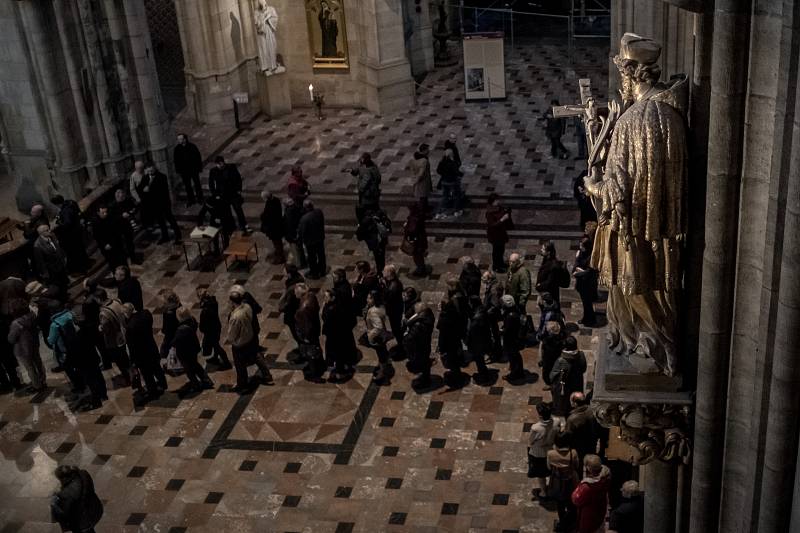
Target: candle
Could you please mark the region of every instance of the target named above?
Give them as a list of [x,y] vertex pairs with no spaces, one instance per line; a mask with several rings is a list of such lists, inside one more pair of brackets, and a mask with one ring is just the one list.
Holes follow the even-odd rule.
[[310,96],[312,103],[314,100],[314,89],[313,84],[311,84],[309,86],[309,90]]

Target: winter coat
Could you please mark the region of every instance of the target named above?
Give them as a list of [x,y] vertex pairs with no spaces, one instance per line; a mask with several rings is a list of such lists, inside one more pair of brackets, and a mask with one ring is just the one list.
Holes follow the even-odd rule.
[[453,184],[462,176],[462,174],[457,163],[452,159],[445,157],[438,163],[437,172],[440,175],[442,183]]
[[296,243],[298,239],[298,229],[301,218],[303,215],[303,209],[302,205],[298,203],[286,206],[283,216],[284,218],[285,238],[288,243]]
[[443,305],[438,319],[437,328],[439,332],[438,343],[438,350],[443,356],[443,363],[448,370],[454,370],[460,367],[461,362],[460,358],[462,346],[461,341],[463,337],[461,333],[461,319],[455,304],[452,299]]
[[510,218],[504,221],[500,219],[509,212],[501,206],[489,206],[486,211],[485,216],[487,224],[487,238],[490,243],[495,244],[503,244],[509,242],[508,230],[513,229],[513,223]]
[[51,347],[58,356],[76,355],[78,354],[68,354],[68,336],[75,336],[75,327],[72,314],[70,310],[63,310],[52,317],[51,323],[47,337],[47,345]]
[[208,341],[217,340],[218,342],[221,337],[222,326],[220,321],[218,303],[215,297],[207,294],[200,301],[201,308],[199,320],[199,331],[204,334],[204,339]]
[[130,303],[134,306],[136,310],[141,310],[144,308],[143,303],[143,297],[141,284],[136,278],[129,276],[126,279],[118,283],[117,288],[117,295],[119,300],[123,303]]
[[469,322],[467,331],[466,342],[469,353],[474,357],[481,357],[491,352],[493,348],[491,330],[489,324],[489,320],[485,310],[479,306]]
[[481,272],[477,265],[473,264],[465,264],[459,277],[459,282],[461,289],[467,297],[480,296],[481,280]]
[[565,266],[563,262],[555,258],[545,258],[542,263],[537,273],[536,284],[536,291],[542,293],[550,293],[557,302],[560,298],[560,277],[565,270]]
[[366,305],[367,297],[372,290],[380,290],[380,285],[378,275],[373,271],[371,271],[362,277],[361,274],[353,285],[353,290],[354,304],[359,316],[363,316]]
[[495,279],[493,279],[486,284],[483,297],[483,306],[490,318],[496,321],[499,320],[501,313],[502,303],[501,299],[504,293],[503,294],[504,286]]
[[171,347],[175,348],[177,357],[182,361],[191,360],[195,359],[201,350],[201,346],[197,337],[197,323],[194,318],[190,317],[179,324],[172,341]]
[[37,273],[43,281],[57,281],[67,273],[66,256],[58,241],[54,238],[49,240],[40,235],[35,241],[33,245],[33,262]]
[[433,313],[430,309],[426,309],[420,313],[415,314],[408,319],[403,340],[403,346],[409,358],[409,370],[415,373],[422,372],[431,365],[430,360],[433,330],[434,332],[435,318]]
[[528,269],[524,266],[520,266],[515,269],[509,270],[505,290],[505,294],[509,294],[513,297],[515,302],[520,309],[524,309],[531,292],[531,275]]
[[377,166],[373,164],[369,166],[362,165],[352,171],[353,175],[357,176],[358,206],[378,206],[380,199],[380,193],[381,175]]
[[220,196],[225,200],[232,203],[242,203],[241,190],[242,192],[242,178],[235,164],[226,163],[222,169],[214,166],[209,173],[209,187],[212,194]]
[[160,356],[157,344],[153,335],[153,316],[149,310],[144,309],[136,312],[128,319],[126,330],[126,340],[131,360],[137,367],[146,366],[154,361],[158,361]]
[[367,337],[371,346],[378,346],[386,343],[392,336],[387,329],[386,324],[386,312],[384,306],[372,306],[365,312],[365,324],[367,332]]
[[323,243],[325,239],[325,225],[324,216],[322,210],[318,208],[314,208],[305,212],[299,220],[298,229],[298,237],[301,243],[305,245],[317,245]]
[[188,142],[184,145],[179,143],[175,146],[173,156],[174,165],[176,173],[184,176],[199,175],[203,168],[202,157],[199,150],[195,144]]
[[596,429],[594,411],[589,405],[583,405],[577,407],[572,410],[566,420],[565,433],[570,435],[572,446],[578,453],[582,457],[588,454],[596,453],[596,448],[598,437]]
[[299,337],[304,341],[308,343],[313,344],[318,342],[321,334],[320,309],[318,299],[314,293],[308,292],[300,302],[300,305],[295,315],[296,330]]
[[301,204],[309,194],[309,186],[308,182],[305,178],[300,176],[290,175],[287,185],[287,195],[297,204]]
[[233,347],[242,348],[251,343],[254,337],[253,326],[253,313],[251,307],[247,303],[243,302],[234,308],[230,314],[228,322],[228,334],[227,339]]
[[556,361],[560,356],[564,345],[564,335],[561,330],[558,334],[550,334],[546,330],[539,336],[540,344],[540,358],[542,365],[542,371],[544,378],[546,384],[550,385],[550,373]]
[[93,528],[100,520],[103,514],[103,504],[95,492],[94,485],[90,475],[84,470],[79,470],[76,476],[66,483],[53,497],[51,501],[51,511],[52,519],[60,525],[64,531],[82,532]]
[[252,328],[255,339],[257,342],[261,330],[259,321],[258,316],[262,313],[263,309],[259,303],[255,299],[250,292],[246,292],[243,296],[243,302],[249,305],[251,309],[252,315]]
[[573,504],[577,510],[577,533],[594,533],[602,526],[605,519],[608,502],[608,493],[610,485],[610,470],[604,464],[600,473],[597,477],[585,477],[573,492],[571,498]]
[[432,183],[430,163],[429,158],[417,153],[411,163],[414,177],[414,183],[413,192],[415,199],[419,200],[423,198],[427,198],[432,192]]
[[160,171],[156,171],[153,176],[148,176],[149,180],[149,191],[146,195],[148,207],[154,211],[161,210],[171,210],[172,204],[169,182],[167,176]]
[[355,320],[351,312],[352,304],[348,301],[343,303],[337,296],[334,300],[326,303],[322,311],[322,333],[326,336],[325,351],[327,358],[334,362],[349,365],[356,364],[357,350],[352,330]]
[[396,277],[390,281],[384,281],[383,296],[384,294],[384,305],[388,316],[402,315],[404,310],[403,293],[404,288],[402,282]]
[[428,248],[428,244],[425,218],[424,214],[412,209],[407,218],[404,227],[404,238],[413,244],[414,254],[423,254]]
[[[559,416],[567,416],[570,410],[569,397],[574,392],[583,392],[584,384],[584,374],[587,368],[586,358],[582,351],[577,350],[573,351],[563,350],[561,355],[555,363],[550,373],[550,378],[552,385],[553,407],[553,414]],[[563,374],[563,386],[562,383],[562,372]]]
[[333,293],[335,294],[336,304],[336,309],[344,313],[348,313],[351,319],[347,321],[348,329],[352,329],[357,323],[356,317],[361,315],[360,310],[355,309],[352,287],[346,279],[344,279],[334,283],[333,288]]
[[453,160],[459,169],[462,165],[462,161],[459,150],[456,144],[452,141],[448,139],[444,143],[444,150],[448,150],[448,149],[452,150],[453,154]]
[[36,326],[36,318],[33,312],[29,312],[13,320],[10,326],[7,338],[8,342],[13,345],[13,351],[14,355],[19,361],[26,360],[30,360],[35,357],[39,357],[39,332]]
[[165,356],[174,336],[178,326],[178,321],[176,315],[177,308],[181,305],[178,303],[168,303],[163,312],[162,319],[162,326],[161,331],[163,335],[162,354]]
[[125,332],[124,311],[123,304],[117,299],[111,299],[100,308],[100,321],[99,326],[103,344],[107,348],[119,348],[125,346]]
[[533,425],[530,432],[528,445],[529,449],[529,454],[534,457],[545,458],[548,452],[552,449],[558,430],[552,419],[540,420]]
[[295,323],[295,315],[300,305],[299,299],[295,296],[294,289],[295,285],[304,281],[304,279],[302,275],[298,273],[297,276],[288,278],[285,281],[285,290],[279,302],[278,307],[279,312],[284,314],[284,324],[293,327]]
[[620,504],[610,512],[609,528],[619,533],[643,533],[644,511],[644,504],[642,495],[636,495],[629,498],[622,497]]
[[269,240],[279,240],[283,238],[285,233],[285,228],[283,220],[283,214],[282,205],[279,199],[275,196],[265,201],[264,208],[260,216],[261,225],[260,230],[266,235]]
[[549,496],[560,502],[566,502],[570,500],[573,490],[578,485],[580,465],[577,452],[570,448],[554,448],[546,452],[547,465],[551,473],[548,488]]
[[503,328],[502,333],[503,349],[503,353],[508,356],[518,353],[521,348],[520,337],[520,331],[521,325],[520,320],[520,316],[516,309],[512,308],[503,309]]

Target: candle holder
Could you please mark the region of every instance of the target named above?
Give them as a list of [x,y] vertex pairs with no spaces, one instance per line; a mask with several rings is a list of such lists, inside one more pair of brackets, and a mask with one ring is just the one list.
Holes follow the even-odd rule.
[[317,112],[317,116],[318,120],[323,120],[325,117],[323,113],[324,99],[324,94],[318,93],[313,95],[313,104]]

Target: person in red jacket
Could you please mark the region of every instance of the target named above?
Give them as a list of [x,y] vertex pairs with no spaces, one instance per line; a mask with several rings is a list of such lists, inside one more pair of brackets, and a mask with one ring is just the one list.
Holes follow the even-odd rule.
[[573,504],[577,510],[577,533],[599,533],[604,531],[604,525],[608,504],[608,495],[610,483],[610,472],[607,466],[602,465],[601,460],[597,455],[590,454],[585,456],[584,463],[585,476],[572,493],[571,498]]

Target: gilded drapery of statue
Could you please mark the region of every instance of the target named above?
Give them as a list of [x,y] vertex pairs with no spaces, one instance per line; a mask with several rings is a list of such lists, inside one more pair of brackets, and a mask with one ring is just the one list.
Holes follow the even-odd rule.
[[[678,297],[682,286],[681,254],[686,230],[687,153],[685,119],[687,86],[685,77],[674,79],[665,84],[656,83],[661,72],[656,64],[661,49],[654,41],[632,34],[623,36],[620,54],[614,59],[622,77],[623,109],[610,131],[610,143],[605,146],[605,163],[594,166],[585,183],[597,210],[599,217],[591,265],[599,271],[601,283],[609,289],[608,312],[610,343],[612,349],[628,357],[637,368],[673,376],[679,372],[676,349]],[[612,120],[618,109],[612,105]]]

